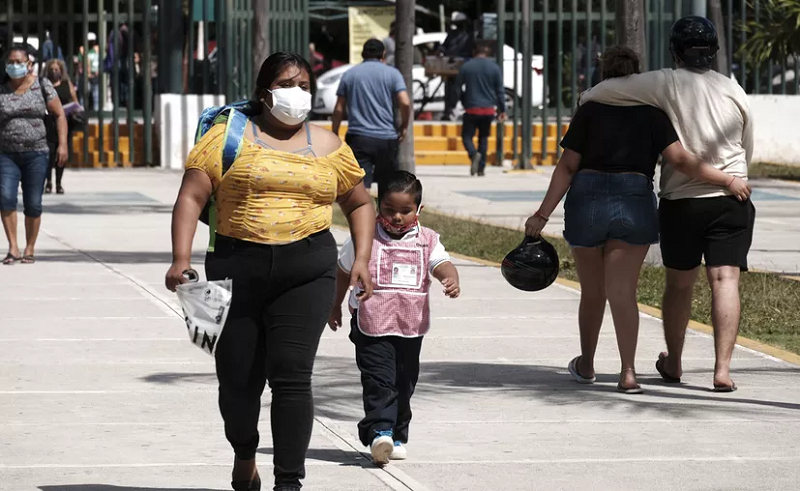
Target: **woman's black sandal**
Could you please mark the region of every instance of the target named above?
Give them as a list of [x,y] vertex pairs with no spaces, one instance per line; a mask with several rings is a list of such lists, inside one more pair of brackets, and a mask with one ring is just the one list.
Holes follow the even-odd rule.
[[670,375],[666,372],[665,366],[667,356],[664,355],[664,353],[660,353],[658,359],[655,364],[656,369],[665,383],[672,384],[679,384],[681,381],[680,377],[674,377]]
[[9,253],[2,261],[3,266],[4,265],[12,265],[16,262],[21,261],[22,257],[20,256],[16,257]]

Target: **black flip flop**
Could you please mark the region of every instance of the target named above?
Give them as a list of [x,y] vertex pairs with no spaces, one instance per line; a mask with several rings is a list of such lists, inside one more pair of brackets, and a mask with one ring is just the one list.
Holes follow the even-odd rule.
[[16,257],[14,256],[10,253],[8,253],[6,257],[3,259],[2,264],[5,265],[12,265],[16,262],[20,261],[23,257]]
[[737,387],[733,380],[730,386],[726,385],[720,385],[714,384],[714,389],[713,387],[712,392],[721,393],[729,393],[733,392],[737,390]]
[[674,384],[680,384],[681,380],[678,376],[678,378],[672,376],[668,374],[664,368],[664,364],[666,359],[661,353],[655,365],[656,369],[665,383]]
[[34,264],[36,261],[35,257],[32,255],[24,255],[20,260],[22,264]]
[[568,370],[578,384],[593,384],[596,380],[596,376],[590,377],[585,377],[579,373],[578,366],[577,366],[581,356],[579,355],[570,361],[568,365]]

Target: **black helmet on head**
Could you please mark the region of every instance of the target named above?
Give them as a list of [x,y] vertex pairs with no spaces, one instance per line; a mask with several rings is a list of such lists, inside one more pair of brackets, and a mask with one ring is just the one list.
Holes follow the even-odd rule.
[[526,236],[520,245],[506,255],[501,265],[501,272],[507,282],[516,288],[525,291],[537,291],[545,289],[553,283],[558,275],[559,269],[559,260],[557,252],[553,246],[542,237],[536,237]]
[[713,23],[704,17],[694,16],[689,16],[680,19],[672,26],[670,34],[670,51],[673,56],[690,68],[708,68],[716,56],[719,46],[717,31]]

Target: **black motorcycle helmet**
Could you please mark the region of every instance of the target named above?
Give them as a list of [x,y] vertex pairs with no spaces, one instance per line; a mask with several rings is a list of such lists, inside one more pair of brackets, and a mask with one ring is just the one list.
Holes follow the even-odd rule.
[[542,237],[536,237],[526,236],[520,245],[506,255],[501,265],[501,272],[504,278],[515,288],[525,291],[539,291],[545,289],[553,283],[558,275],[559,269],[559,260],[557,252],[553,246]]
[[716,56],[719,46],[717,31],[713,23],[704,17],[694,16],[689,16],[679,19],[672,27],[670,33],[670,51],[674,57],[690,68],[709,68]]

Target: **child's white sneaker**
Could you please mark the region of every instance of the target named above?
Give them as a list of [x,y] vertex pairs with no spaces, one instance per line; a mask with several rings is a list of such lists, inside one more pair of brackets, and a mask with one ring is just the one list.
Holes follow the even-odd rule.
[[402,442],[395,440],[393,449],[390,456],[390,460],[406,460],[407,456],[407,451]]
[[394,443],[391,431],[384,431],[377,434],[370,447],[373,461],[376,465],[384,465],[388,464],[394,448]]

